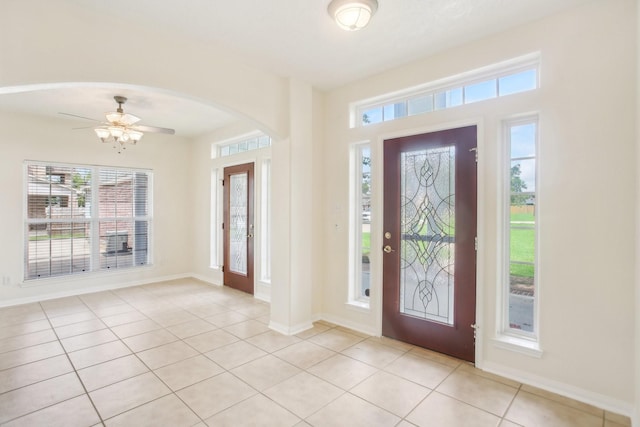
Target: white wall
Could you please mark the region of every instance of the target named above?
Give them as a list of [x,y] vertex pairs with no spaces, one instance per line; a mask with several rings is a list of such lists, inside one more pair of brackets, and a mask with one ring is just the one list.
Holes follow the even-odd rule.
[[[191,271],[189,235],[193,206],[190,192],[184,190],[190,188],[190,172],[189,141],[176,136],[149,134],[137,145],[119,155],[110,145],[100,143],[91,129],[72,131],[69,122],[62,120],[46,120],[21,114],[0,113],[0,153],[0,191],[1,197],[0,222],[0,276],[9,276],[11,284],[0,286],[0,306],[58,295],[88,292],[109,287],[146,282],[187,274]],[[23,165],[25,160],[152,169],[154,175],[153,188],[153,266],[146,268],[126,270],[108,274],[94,274],[23,282],[24,236],[24,172]]]
[[[635,168],[635,50],[636,3],[631,0],[597,1],[541,21],[481,40],[335,90],[327,95],[325,157],[337,160],[325,164],[325,204],[324,219],[326,271],[323,283],[324,316],[364,331],[380,332],[380,265],[374,265],[371,310],[355,310],[346,305],[348,272],[348,144],[369,139],[374,146],[374,168],[380,168],[382,139],[468,123],[479,124],[479,226],[480,247],[478,272],[480,337],[478,363],[485,368],[616,411],[631,414],[634,398],[634,302]],[[496,330],[496,304],[499,276],[498,205],[500,120],[511,115],[532,112],[540,114],[539,192],[540,256],[539,263],[540,341],[544,354],[538,359],[499,348],[492,343]],[[540,50],[541,54],[541,88],[536,91],[362,128],[349,129],[349,103],[420,84]],[[374,171],[373,236],[381,235],[381,195],[380,170]]]

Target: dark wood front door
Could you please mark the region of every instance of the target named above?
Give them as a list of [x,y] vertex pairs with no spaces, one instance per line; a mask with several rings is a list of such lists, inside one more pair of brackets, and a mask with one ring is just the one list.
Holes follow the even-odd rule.
[[254,204],[254,163],[250,163],[224,168],[224,263],[223,267],[224,275],[224,284],[239,290],[252,294],[254,293],[253,272],[254,214],[253,210]]
[[475,350],[474,335],[476,292],[476,252],[475,248],[477,203],[476,160],[477,130],[473,126],[384,141],[384,186],[383,335],[474,362]]

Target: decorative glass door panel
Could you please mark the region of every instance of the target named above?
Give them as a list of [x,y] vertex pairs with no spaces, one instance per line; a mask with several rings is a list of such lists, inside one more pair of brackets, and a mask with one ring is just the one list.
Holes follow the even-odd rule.
[[401,193],[400,254],[400,313],[451,325],[453,321],[455,241],[455,147],[449,146],[401,153],[400,168]]
[[476,126],[461,128],[393,139],[384,141],[383,313],[382,334],[387,336],[467,360],[473,361],[475,356],[474,336],[476,279],[475,275],[476,197]]
[[230,242],[229,267],[230,271],[238,274],[247,275],[247,235],[249,234],[248,225],[248,205],[247,201],[248,185],[248,173],[231,175],[229,180],[230,192],[230,203],[229,207],[230,213]]
[[224,275],[224,284],[249,293],[253,293],[253,240],[254,231],[253,227],[254,183],[254,164],[250,163],[224,168],[224,263],[223,267]]

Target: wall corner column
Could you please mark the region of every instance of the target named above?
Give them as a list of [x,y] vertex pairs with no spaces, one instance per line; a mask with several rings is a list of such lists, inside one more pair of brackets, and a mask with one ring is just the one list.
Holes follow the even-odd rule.
[[289,90],[289,138],[275,142],[272,148],[272,201],[273,211],[271,315],[270,328],[288,335],[296,334],[312,326],[312,301],[314,260],[313,217],[314,208],[313,173],[314,167],[312,154],[314,141],[313,122],[314,118],[313,103],[313,89],[309,84],[290,79]]

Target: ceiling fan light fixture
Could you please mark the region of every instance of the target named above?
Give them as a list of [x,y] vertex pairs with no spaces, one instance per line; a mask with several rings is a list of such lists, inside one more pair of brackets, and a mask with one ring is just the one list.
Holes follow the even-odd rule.
[[141,132],[133,130],[130,130],[126,133],[128,133],[129,138],[132,142],[134,145],[145,135]]
[[365,27],[377,10],[378,6],[377,0],[332,0],[328,6],[329,15],[334,19],[339,27],[347,31],[356,31]]
[[125,132],[124,128],[117,126],[109,126],[108,130],[113,138],[117,141],[118,140],[122,137]]
[[111,135],[111,134],[108,129],[104,128],[95,128],[94,130],[99,139],[103,142],[103,143],[108,141],[107,140]]

